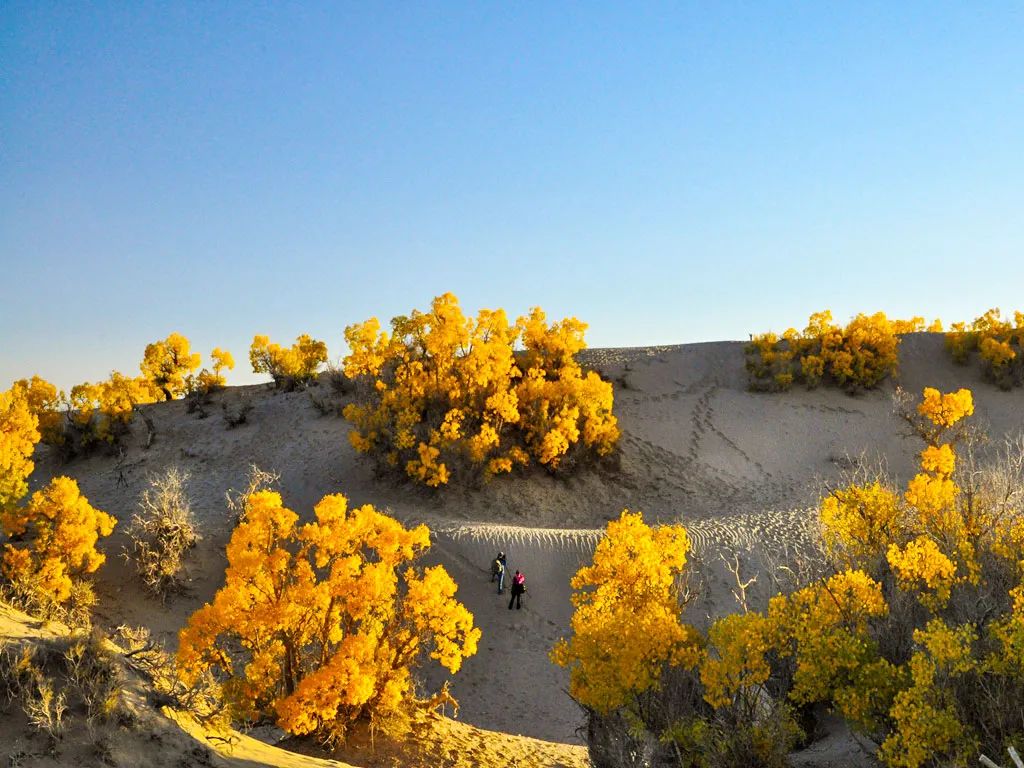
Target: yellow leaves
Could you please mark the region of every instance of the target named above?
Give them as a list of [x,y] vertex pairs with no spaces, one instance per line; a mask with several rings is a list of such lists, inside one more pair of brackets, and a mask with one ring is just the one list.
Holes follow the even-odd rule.
[[364,716],[387,719],[407,709],[414,695],[410,671],[424,652],[454,673],[476,649],[480,635],[471,615],[455,598],[456,585],[440,565],[420,572],[411,565],[429,546],[429,532],[425,526],[409,529],[368,505],[352,509],[342,494],[327,495],[315,506],[315,521],[299,526],[298,515],[284,506],[278,493],[261,491],[249,496],[243,517],[227,546],[228,566],[225,583],[212,602],[195,613],[180,636],[178,663],[187,682],[211,675],[219,679],[235,713],[253,717],[275,715],[280,726],[294,734],[315,733],[322,737],[343,737],[347,723]]
[[66,477],[57,477],[45,488],[35,493],[25,507],[5,509],[0,517],[0,523],[6,536],[17,536],[19,541],[8,541],[3,547],[3,572],[5,577],[16,584],[30,585],[40,596],[57,603],[69,600],[75,580],[96,570],[106,558],[94,549],[98,539],[111,533],[115,524],[114,518],[92,507],[80,492],[76,481]]
[[754,336],[746,348],[746,365],[752,389],[764,391],[780,391],[788,389],[793,381],[803,381],[810,389],[825,381],[850,390],[875,387],[895,370],[898,362],[897,353],[901,335],[923,328],[923,319],[890,320],[881,312],[871,315],[858,314],[845,328],[834,324],[831,312],[825,311],[811,315],[807,326],[801,333],[789,328],[782,338],[770,333]]
[[1015,312],[1012,320],[1003,318],[999,309],[991,309],[968,325],[962,322],[954,324],[946,335],[946,347],[957,364],[967,364],[973,352],[978,351],[985,375],[1003,389],[1009,389],[1024,382],[1024,357],[1020,356],[1024,348],[1024,313]]
[[822,501],[820,510],[823,538],[827,552],[834,561],[845,560],[847,565],[861,567],[883,554],[891,540],[899,535],[903,515],[897,495],[877,481],[863,486],[853,485],[836,491]]
[[40,436],[38,429],[38,419],[33,411],[24,389],[16,387],[0,393],[0,513],[9,505],[19,501],[28,490],[27,479],[34,469],[31,459]]
[[301,334],[289,349],[269,341],[269,337],[264,335],[255,335],[250,350],[250,361],[254,373],[268,373],[273,379],[276,386],[288,388],[305,385],[315,378],[319,366],[327,361],[327,347],[325,342],[317,340],[306,334]]
[[571,622],[573,634],[569,641],[561,640],[550,653],[553,663],[570,669],[570,693],[583,705],[605,713],[626,703],[633,695],[658,687],[663,664],[691,668],[698,664],[700,651],[699,634],[680,620],[681,604],[676,580],[685,565],[690,542],[682,526],[647,527],[639,513],[623,512],[619,519],[608,524],[606,536],[597,545],[591,566],[582,567],[572,579],[574,612]]
[[938,427],[949,428],[965,417],[973,414],[974,410],[972,392],[967,389],[961,389],[956,392],[944,394],[933,388],[924,388],[923,399],[917,408],[918,412]]
[[186,394],[188,387],[188,380],[191,375],[200,365],[200,354],[190,352],[190,341],[179,333],[171,333],[165,340],[154,342],[146,346],[140,369],[145,379],[152,384],[165,400],[171,400]]
[[921,454],[921,468],[927,472],[948,476],[952,475],[955,468],[955,455],[952,448],[948,443],[937,446],[927,446]]
[[916,591],[923,588],[931,594],[920,594],[919,599],[929,607],[938,608],[947,602],[956,577],[956,565],[939,548],[933,540],[921,535],[902,548],[895,544],[891,545],[887,553],[887,559],[904,591]]
[[63,393],[58,391],[54,385],[35,375],[30,379],[23,379],[15,382],[12,386],[12,390],[21,392],[28,404],[29,409],[37,418],[39,431],[42,441],[51,444],[61,444],[63,437],[63,415],[61,411]]
[[[536,308],[512,325],[502,310],[480,310],[474,318],[464,315],[455,296],[449,293],[433,299],[430,311],[392,318],[392,334],[383,333],[375,317],[344,331],[351,353],[343,360],[347,376],[368,378],[365,402],[348,406],[343,413],[354,425],[349,441],[361,452],[373,453],[380,462],[404,467],[409,478],[436,487],[448,483],[452,473],[467,466],[486,475],[509,472],[533,458],[550,469],[558,469],[574,447],[602,456],[612,451],[620,435],[612,412],[613,389],[592,372],[585,373],[573,357],[582,348],[585,325],[572,317],[548,326],[543,312]],[[515,348],[520,340],[525,348],[519,354]]]
[[708,651],[700,663],[700,678],[705,690],[704,697],[708,704],[716,709],[728,706],[738,694],[748,689],[756,689],[766,683],[772,671],[766,656],[774,647],[774,631],[769,622],[764,616],[754,613],[728,615],[716,621],[711,627],[708,634]]

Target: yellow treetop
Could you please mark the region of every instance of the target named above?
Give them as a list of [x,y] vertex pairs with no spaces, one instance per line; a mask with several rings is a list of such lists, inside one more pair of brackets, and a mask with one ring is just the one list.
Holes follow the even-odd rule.
[[301,334],[290,348],[285,348],[275,343],[271,343],[267,335],[255,335],[250,350],[250,362],[255,373],[267,373],[273,378],[276,385],[288,387],[307,384],[316,376],[319,366],[327,361],[327,347],[325,342],[317,340],[306,334]]
[[572,638],[559,641],[550,654],[554,664],[570,669],[570,693],[579,704],[604,713],[632,702],[635,695],[659,687],[663,665],[692,668],[699,662],[700,641],[695,629],[681,622],[682,605],[677,580],[686,565],[689,542],[685,529],[679,525],[651,527],[644,523],[641,514],[624,511],[618,520],[608,523],[606,535],[598,544],[591,565],[581,568],[572,579],[574,612],[571,622]]
[[200,353],[191,353],[189,340],[181,334],[171,333],[166,339],[149,344],[145,349],[144,356],[140,369],[144,377],[161,394],[163,399],[170,400],[180,397],[187,393],[189,377],[200,365]]

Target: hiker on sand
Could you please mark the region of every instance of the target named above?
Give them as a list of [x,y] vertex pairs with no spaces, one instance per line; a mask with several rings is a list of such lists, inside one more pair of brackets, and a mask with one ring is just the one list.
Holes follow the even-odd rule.
[[513,607],[514,602],[517,610],[521,608],[521,597],[526,592],[525,581],[525,576],[517,569],[512,579],[511,588],[511,597],[508,607],[510,611]]
[[503,594],[503,589],[506,570],[506,557],[503,552],[499,552],[497,556],[491,564],[491,582],[498,581],[498,594]]

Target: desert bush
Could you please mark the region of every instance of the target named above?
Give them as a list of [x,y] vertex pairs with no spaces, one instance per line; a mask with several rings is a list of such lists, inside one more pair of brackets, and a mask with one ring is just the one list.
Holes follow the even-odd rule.
[[[859,314],[845,327],[834,324],[830,311],[826,310],[810,317],[808,325],[802,332],[790,328],[781,337],[771,332],[754,336],[745,349],[749,386],[754,391],[786,391],[797,381],[812,389],[822,384],[839,387],[851,392],[873,388],[896,371],[898,363],[898,348],[901,335],[925,329],[924,319],[916,317],[910,320],[890,320],[881,312],[871,315]],[[942,329],[937,319],[928,330]]]
[[251,402],[244,400],[234,404],[222,403],[222,417],[228,429],[233,429],[243,424],[247,423],[248,415],[253,411],[253,406]]
[[250,350],[250,361],[254,373],[266,373],[271,376],[277,388],[288,390],[308,385],[316,377],[319,366],[327,362],[327,347],[325,342],[316,340],[306,334],[301,334],[290,348],[284,348],[277,344],[269,342],[269,336],[255,335]]
[[[969,390],[945,394],[927,388],[920,403],[911,410],[900,399],[902,415],[924,441],[919,470],[901,493],[883,479],[838,490],[822,502],[821,515],[825,544],[840,572],[834,578],[856,579],[860,586],[856,599],[837,613],[834,587],[827,596],[806,594],[778,600],[775,606],[790,630],[786,648],[796,659],[799,677],[792,698],[826,702],[881,741],[880,759],[896,768],[972,763],[981,749],[995,753],[1024,739],[1024,714],[1017,704],[1024,699],[1024,656],[1024,581],[1024,443],[1012,441],[995,460],[981,464],[962,425],[974,408]],[[963,452],[955,450],[961,440],[968,442]]]
[[124,556],[133,563],[148,592],[164,601],[171,593],[181,590],[183,585],[182,573],[186,556],[199,539],[186,490],[189,474],[174,467],[150,478],[148,486],[143,492],[139,504],[139,510],[133,517],[127,532],[129,542]]
[[647,527],[640,514],[626,512],[609,524],[590,565],[580,569],[572,580],[573,596],[572,638],[558,642],[550,654],[553,662],[570,670],[570,695],[587,711],[592,759],[599,765],[626,765],[621,754],[648,755],[634,764],[645,765],[667,760],[686,767],[726,765],[783,766],[786,754],[802,735],[794,715],[779,691],[772,688],[773,666],[770,654],[776,626],[766,617],[750,612],[717,620],[705,635],[681,620],[683,601],[682,583],[690,544],[683,526]]
[[94,601],[87,577],[104,562],[105,556],[95,549],[98,539],[111,533],[115,524],[114,518],[92,507],[73,479],[58,476],[47,486],[34,494],[26,505],[11,505],[0,512],[0,526],[6,539],[3,544],[0,568],[8,587],[27,609],[48,614],[90,606]]
[[368,505],[350,510],[341,494],[327,496],[315,507],[315,521],[299,527],[297,514],[283,506],[279,493],[259,490],[248,496],[244,514],[227,547],[228,566],[225,584],[211,602],[196,611],[180,634],[177,661],[186,686],[208,675],[220,683],[234,718],[245,720],[270,717],[292,734],[315,734],[324,741],[343,738],[348,724],[364,717],[381,726],[404,718],[414,697],[412,672],[425,654],[455,674],[463,659],[474,654],[481,631],[473,627],[473,617],[455,598],[456,584],[440,565],[420,570],[413,565],[429,546],[429,531],[422,525],[410,530]]
[[31,642],[0,642],[0,709],[6,710],[17,704],[24,712],[31,726],[48,737],[52,745],[60,740],[68,724],[68,715],[82,715],[90,726],[113,719],[119,715],[124,705],[122,692],[124,680],[119,661],[97,636],[70,636],[72,637]]
[[1003,318],[999,309],[991,309],[969,324],[962,322],[954,323],[946,336],[946,347],[956,364],[966,365],[977,354],[986,377],[1002,389],[1007,390],[1024,384],[1024,313],[1015,311],[1013,320]]
[[481,310],[475,319],[464,317],[455,295],[446,294],[433,300],[431,311],[393,318],[391,333],[382,332],[376,318],[344,330],[350,351],[343,363],[357,393],[356,400],[345,407],[344,415],[355,426],[348,437],[357,451],[371,455],[381,467],[395,467],[414,480],[434,488],[446,484],[454,471],[487,476],[508,472],[534,461],[552,471],[570,470],[582,457],[607,455],[614,450],[619,434],[613,408],[613,387],[593,372],[584,372],[574,357],[584,347],[585,324],[573,318],[549,325],[539,307],[510,325],[503,310]]

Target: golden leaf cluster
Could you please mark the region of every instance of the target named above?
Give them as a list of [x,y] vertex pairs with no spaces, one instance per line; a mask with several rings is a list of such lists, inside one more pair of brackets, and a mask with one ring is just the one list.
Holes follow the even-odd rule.
[[584,346],[585,324],[573,318],[549,324],[539,307],[511,324],[503,310],[481,310],[474,319],[463,314],[455,295],[445,294],[433,300],[430,311],[393,318],[390,333],[382,331],[377,318],[346,328],[345,337],[351,352],[344,359],[345,374],[361,384],[364,397],[344,408],[344,415],[354,426],[349,438],[355,449],[401,470],[416,481],[434,487],[445,485],[457,468],[468,467],[488,475],[506,473],[535,461],[551,470],[565,469],[584,453],[608,455],[620,436],[613,411],[613,389],[594,372],[585,372],[574,357]]
[[262,335],[254,336],[249,355],[253,373],[269,373],[278,387],[291,388],[305,385],[314,379],[320,366],[327,361],[327,347],[325,342],[316,340],[305,333],[298,337],[291,347],[286,348],[270,341],[268,336]]
[[427,656],[454,674],[475,651],[480,635],[468,610],[454,598],[458,587],[441,565],[420,569],[413,564],[429,548],[429,531],[423,525],[410,529],[368,505],[352,509],[340,493],[324,497],[315,507],[315,521],[302,525],[276,492],[259,490],[248,497],[241,523],[234,531],[227,548],[228,566],[225,583],[211,602],[199,609],[181,632],[177,661],[187,684],[210,676],[219,682],[236,718],[273,717],[281,727],[292,734],[315,734],[327,740],[343,737],[347,726],[361,717],[385,722],[401,715],[415,699],[411,671]]
[[969,323],[963,322],[954,323],[946,335],[946,347],[956,364],[966,365],[976,353],[980,361],[985,375],[1002,389],[1010,389],[1024,384],[1024,313],[1015,311],[1012,319],[1004,318],[998,308],[993,308]]
[[[871,315],[859,314],[844,327],[834,323],[831,312],[827,310],[811,315],[804,331],[789,329],[780,336],[771,332],[754,336],[746,347],[746,365],[751,389],[759,391],[786,391],[796,381],[812,388],[824,383],[852,391],[873,388],[897,370],[899,339],[904,334],[926,330],[923,318],[916,317],[909,320],[889,320],[882,311]],[[927,330],[942,328],[937,319]]]

